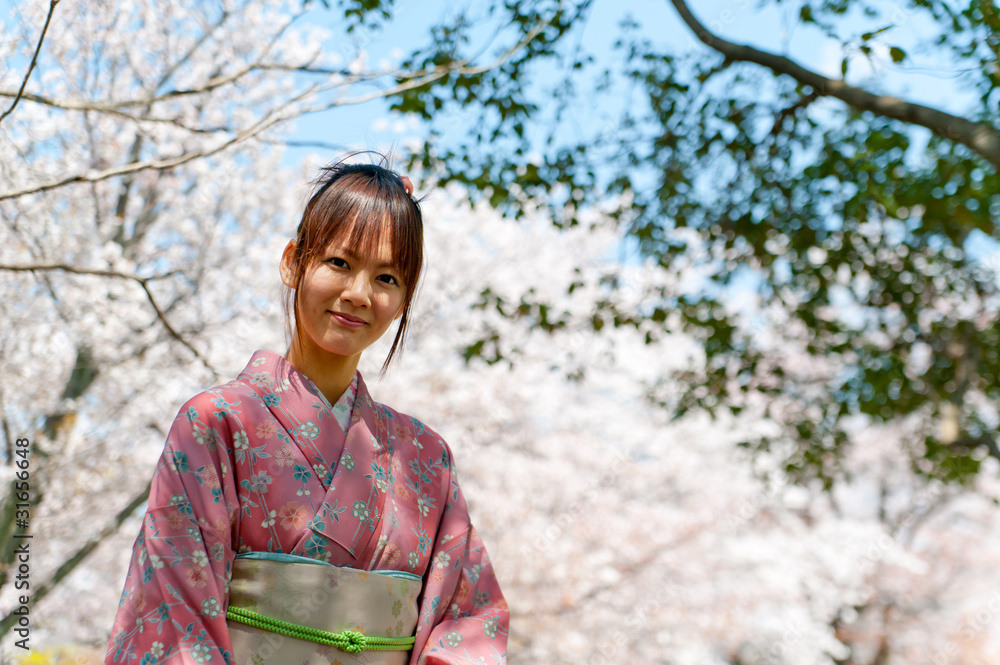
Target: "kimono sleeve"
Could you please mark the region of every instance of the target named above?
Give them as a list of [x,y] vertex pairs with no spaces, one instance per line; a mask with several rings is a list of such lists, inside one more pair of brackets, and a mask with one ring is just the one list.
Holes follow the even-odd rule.
[[509,611],[484,545],[471,522],[467,506],[455,476],[451,472],[447,486],[447,498],[442,521],[436,536],[423,596],[416,646],[411,662],[420,665],[440,665],[476,662],[501,665],[506,663],[506,650],[509,625]]
[[225,616],[233,560],[232,527],[238,501],[233,481],[232,464],[224,442],[230,437],[224,413],[214,407],[220,397],[202,393],[185,404],[175,419],[153,477],[146,513],[136,540],[105,659],[106,665],[207,664],[224,665],[232,659],[232,649]]

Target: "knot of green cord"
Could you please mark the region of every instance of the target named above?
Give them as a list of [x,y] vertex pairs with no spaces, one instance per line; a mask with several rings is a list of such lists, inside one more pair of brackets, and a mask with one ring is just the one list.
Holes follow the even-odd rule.
[[364,634],[354,631],[346,630],[339,633],[340,637],[344,638],[345,645],[335,645],[342,650],[350,653],[357,654],[361,653],[365,648],[367,640]]
[[295,638],[332,646],[349,653],[358,654],[365,650],[393,650],[408,651],[415,644],[415,637],[399,638],[367,636],[357,631],[347,630],[337,633],[321,630],[266,616],[245,608],[230,606],[227,610],[227,619],[264,630],[281,634]]

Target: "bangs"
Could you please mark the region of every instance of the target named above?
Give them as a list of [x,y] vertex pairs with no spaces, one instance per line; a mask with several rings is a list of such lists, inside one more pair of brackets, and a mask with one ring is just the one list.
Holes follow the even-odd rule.
[[398,185],[387,178],[372,177],[368,174],[348,174],[338,179],[332,186],[321,189],[313,198],[305,211],[299,230],[303,267],[311,265],[331,244],[342,242],[357,253],[369,256],[375,255],[383,241],[388,242],[391,249],[391,262],[404,281],[407,292],[411,293],[417,281],[421,267],[422,222],[419,211]]

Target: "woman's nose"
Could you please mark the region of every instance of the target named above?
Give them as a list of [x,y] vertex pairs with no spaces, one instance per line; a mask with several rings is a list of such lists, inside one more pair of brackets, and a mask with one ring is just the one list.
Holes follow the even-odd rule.
[[351,277],[341,296],[343,299],[350,302],[356,306],[363,307],[368,307],[371,303],[371,287],[368,279],[364,271],[359,271]]

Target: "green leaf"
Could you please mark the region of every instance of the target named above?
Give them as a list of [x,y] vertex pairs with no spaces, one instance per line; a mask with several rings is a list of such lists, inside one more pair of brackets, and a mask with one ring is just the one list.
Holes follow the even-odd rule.
[[861,36],[862,41],[869,41],[873,37],[879,34],[888,30],[894,26],[890,24],[879,29],[871,32],[863,33]]
[[890,48],[890,55],[894,63],[900,63],[904,61],[907,56],[904,50],[898,47],[894,46]]

